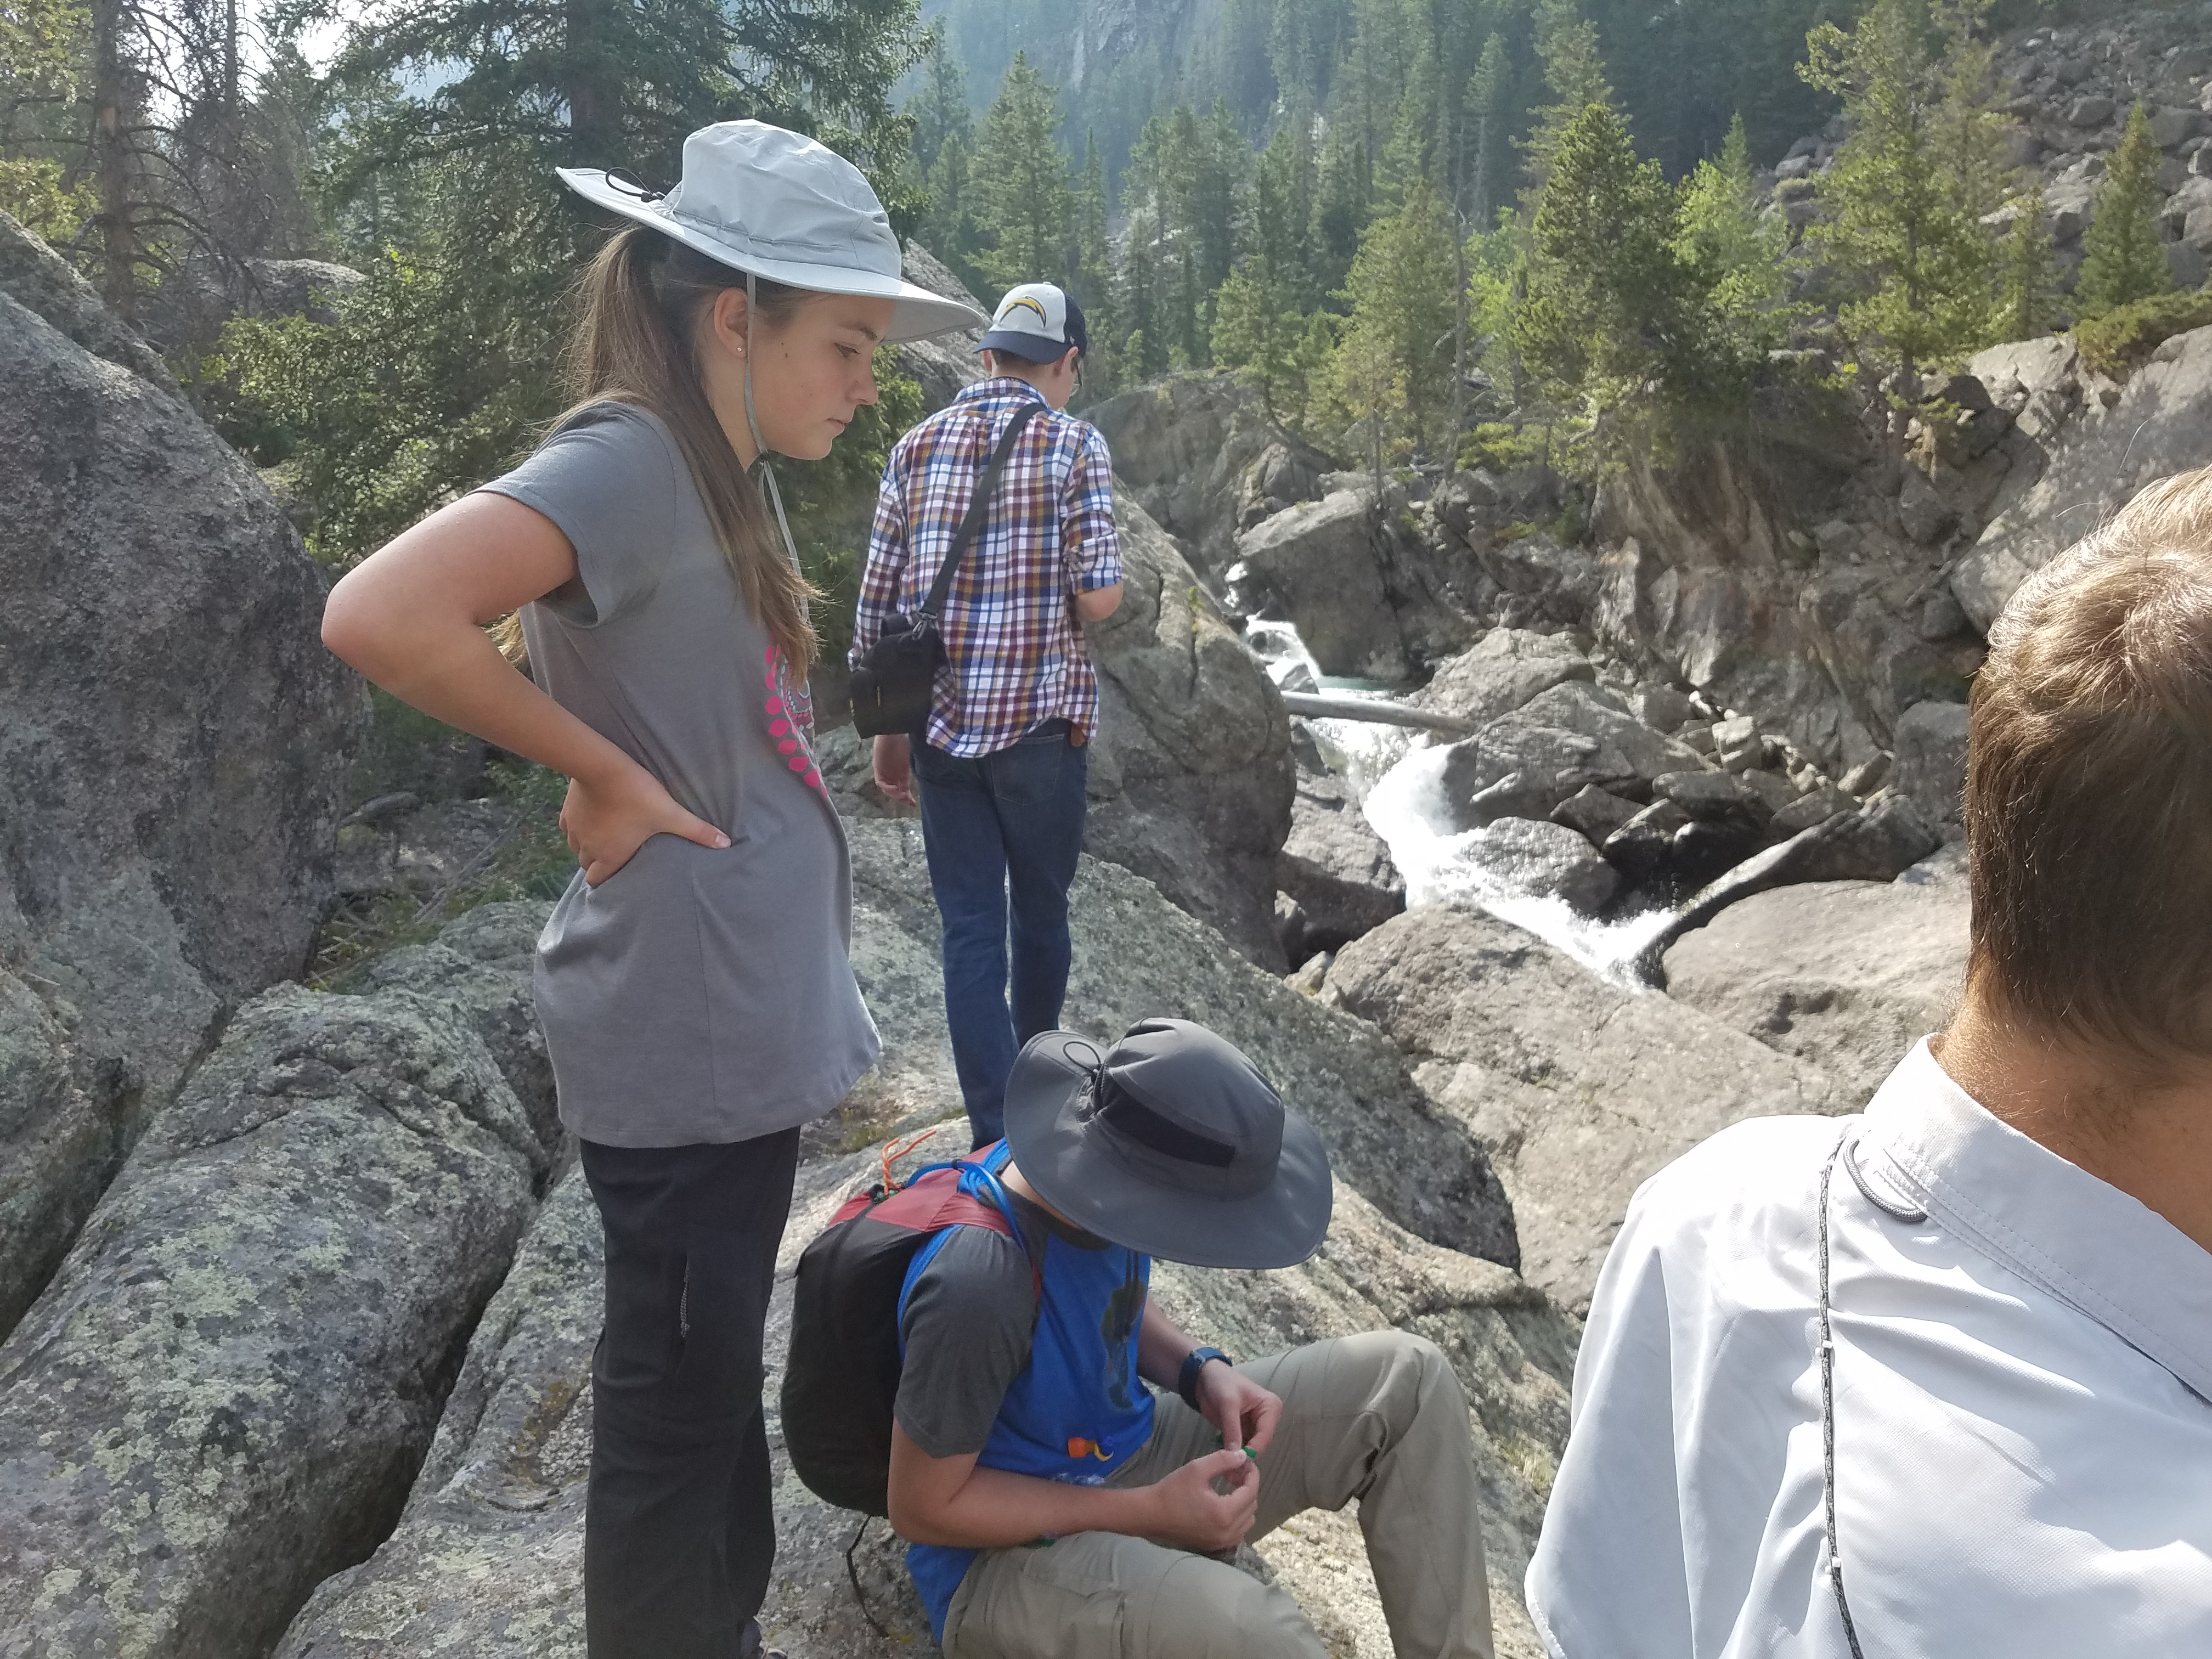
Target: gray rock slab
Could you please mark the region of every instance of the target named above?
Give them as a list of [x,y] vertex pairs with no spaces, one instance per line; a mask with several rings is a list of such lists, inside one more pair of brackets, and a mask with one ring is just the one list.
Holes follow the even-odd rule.
[[1381,837],[1370,826],[1359,805],[1335,778],[1301,775],[1293,806],[1291,831],[1276,863],[1278,889],[1295,899],[1304,913],[1307,951],[1331,951],[1404,910],[1406,885]]
[[1237,556],[1282,605],[1322,672],[1401,680],[1406,670],[1402,636],[1391,607],[1372,492],[1343,489],[1271,516],[1236,538]]
[[1918,1037],[1942,1028],[1960,995],[1968,949],[1969,900],[1964,882],[1823,882],[1781,888],[1746,899],[1676,941],[1664,957],[1667,994],[1830,1075],[1849,1110],[1864,1103]]
[[1962,794],[1968,751],[1969,710],[1965,703],[1923,702],[1910,708],[1898,724],[1893,765],[1888,786],[1909,798],[1932,825],[1957,829],[1963,811]]
[[483,1041],[523,1108],[538,1143],[556,1162],[566,1156],[569,1140],[559,1123],[550,1061],[537,1019],[532,982],[536,944],[553,907],[546,902],[517,901],[479,906],[447,925],[431,943],[396,951],[368,963],[338,988],[355,994],[388,990],[410,991],[444,1000],[460,1011]]
[[[1687,745],[1653,732],[1627,711],[1611,693],[1594,685],[1569,682],[1553,686],[1448,750],[1442,781],[1458,829],[1469,829],[1500,816],[1542,816],[1588,785],[1625,794],[1648,795],[1652,779],[1667,773],[1703,770],[1705,759]],[[1475,807],[1477,798],[1516,772],[1540,795],[1516,812]]]
[[2155,360],[2132,374],[2109,409],[2090,398],[2077,418],[2057,432],[2048,465],[2037,482],[1993,519],[1951,576],[1952,589],[1976,628],[1984,633],[2025,579],[2119,509],[2146,483],[2212,462],[2212,328],[2178,336]]
[[1409,699],[1416,707],[1462,720],[1476,728],[1521,708],[1542,692],[1568,681],[1594,681],[1595,667],[1566,636],[1499,627],[1491,630],[1471,648],[1439,665],[1430,683]]
[[[1517,1261],[1511,1212],[1483,1152],[1457,1121],[1436,1110],[1408,1074],[1404,1057],[1372,1026],[1306,997],[1247,961],[1125,869],[1085,858],[1071,895],[1075,951],[1062,1024],[1109,1042],[1142,1018],[1164,1013],[1206,1024],[1249,1054],[1291,1108],[1310,1121],[1328,1143],[1338,1175],[1401,1226],[1435,1243],[1510,1265]],[[855,877],[855,970],[883,1037],[882,1058],[823,1130],[848,1146],[874,1139],[895,1123],[921,1127],[962,1111],[945,1030],[938,931],[918,825],[878,820],[849,824]],[[964,1121],[939,1143],[964,1151]]]
[[52,251],[0,215],[0,583],[10,598],[0,618],[0,958],[63,1032],[71,1085],[31,1114],[0,1106],[15,1127],[0,1142],[0,1334],[54,1269],[100,1189],[233,1007],[274,981],[301,970],[332,889],[332,845],[354,741],[368,708],[360,683],[319,644],[325,580],[266,488],[181,397],[144,343],[109,314]]
[[1559,823],[1503,817],[1471,833],[1468,842],[1468,853],[1483,871],[1514,890],[1531,896],[1556,898],[1584,915],[1595,915],[1612,899],[1621,884],[1620,872],[1604,859],[1583,835]]
[[1647,981],[1658,984],[1662,974],[1662,954],[1673,940],[1753,896],[1787,885],[1839,881],[1890,882],[1942,846],[1942,834],[1906,797],[1886,790],[1856,811],[1841,811],[1741,861],[1700,890],[1644,947],[1637,965]]
[[1116,491],[1125,575],[1121,604],[1111,617],[1086,629],[1102,688],[1099,722],[1091,751],[1086,851],[1137,872],[1263,966],[1285,968],[1272,924],[1276,856],[1290,831],[1293,783],[1289,715],[1280,695],[1168,536],[1126,492]]
[[21,1659],[131,1655],[139,1659],[260,1659],[320,1578],[368,1553],[397,1519],[478,1315],[505,1273],[548,1164],[523,1112],[470,1024],[447,1005],[404,994],[332,998],[287,986],[251,1003],[133,1152],[52,1281],[0,1352],[0,1629]]
[[1349,946],[1331,964],[1328,988],[1347,1010],[1372,1020],[1415,1060],[1414,1076],[1440,1109],[1462,1121],[1488,1150],[1514,1203],[1527,1279],[1572,1309],[1583,1308],[1633,1189],[1663,1164],[1725,1126],[1749,1115],[1841,1110],[1830,1079],[1685,1004],[1606,983],[1547,944],[1475,909],[1438,904],[1419,907]]

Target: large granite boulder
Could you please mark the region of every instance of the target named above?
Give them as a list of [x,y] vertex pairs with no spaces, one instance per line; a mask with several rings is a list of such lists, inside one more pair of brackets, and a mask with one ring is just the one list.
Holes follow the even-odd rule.
[[533,986],[536,944],[553,907],[548,902],[515,901],[479,906],[447,925],[434,940],[373,959],[348,977],[339,988],[356,995],[386,990],[410,991],[442,1000],[455,1008],[476,1030],[518,1101],[539,1145],[566,1155],[567,1137],[558,1121],[550,1060],[537,1018]]
[[[1111,864],[1085,858],[1073,891],[1074,955],[1063,1024],[1109,1042],[1145,1017],[1165,1013],[1206,1023],[1249,1054],[1293,1109],[1308,1118],[1328,1141],[1338,1176],[1397,1224],[1434,1243],[1508,1265],[1518,1264],[1512,1214],[1483,1154],[1460,1123],[1434,1109],[1407,1073],[1402,1055],[1370,1026],[1312,1000],[1237,956],[1214,933],[1164,901],[1153,885]],[[854,867],[854,969],[884,1040],[882,1056],[835,1117],[811,1133],[810,1147],[823,1152],[874,1139],[894,1125],[929,1126],[961,1112],[945,1026],[937,923],[918,825],[882,819],[848,824]],[[964,1119],[937,1143],[964,1151]]]
[[1236,554],[1245,575],[1238,582],[1260,604],[1272,602],[1291,621],[1316,665],[1324,674],[1402,681],[1411,670],[1387,576],[1389,556],[1372,491],[1346,488],[1273,515],[1237,538]]
[[1474,829],[1501,817],[1542,817],[1588,786],[1636,799],[1648,799],[1653,781],[1664,774],[1699,772],[1708,766],[1704,756],[1679,740],[1660,735],[1635,717],[1614,692],[1572,678],[1553,685],[1447,750],[1441,781],[1454,829]]
[[[1654,677],[1702,690],[1715,706],[1750,712],[1832,775],[1888,751],[1896,720],[1916,702],[1960,697],[1980,648],[1972,639],[1929,636],[1928,596],[1939,591],[1944,550],[1912,543],[1898,520],[1898,464],[1869,452],[1856,427],[1779,411],[1756,453],[1734,443],[1684,448],[1669,468],[1633,462],[1605,485],[1595,527],[1605,547],[1588,623],[1601,641]],[[1990,451],[1947,497],[1981,499],[2008,486],[2014,466],[2033,470],[2027,442]],[[1796,526],[1819,522],[1825,543]]]
[[1439,1109],[1459,1121],[1486,1146],[1513,1203],[1527,1279],[1571,1308],[1583,1308],[1634,1188],[1668,1162],[1725,1126],[1747,1115],[1845,1109],[1828,1077],[1683,1004],[1605,982],[1547,944],[1479,910],[1438,903],[1417,908],[1345,948],[1330,969],[1325,994],[1377,1025],[1414,1060],[1414,1078]]
[[1233,558],[1243,476],[1278,441],[1252,391],[1226,374],[1176,374],[1076,410],[1098,428],[1112,450],[1116,476],[1203,575],[1218,580]]
[[[600,1233],[582,1180],[571,1176],[550,1200],[479,1327],[404,1517],[373,1557],[325,1581],[276,1649],[276,1659],[376,1659],[396,1653],[436,1653],[457,1659],[580,1659],[584,1650],[581,1571],[583,1502],[590,1431],[590,1363],[603,1298]],[[1541,1659],[1518,1591],[1564,1439],[1575,1332],[1571,1322],[1507,1270],[1413,1238],[1340,1183],[1335,1217],[1321,1255],[1301,1267],[1270,1273],[1212,1273],[1160,1264],[1154,1294],[1189,1328],[1243,1354],[1260,1354],[1303,1341],[1397,1325],[1434,1340],[1452,1361],[1469,1393],[1500,1654]],[[878,1522],[860,1538],[853,1561],[866,1602],[857,1599],[844,1558],[860,1517],[823,1505],[791,1475],[775,1418],[790,1327],[791,1277],[799,1252],[848,1194],[876,1178],[884,1147],[802,1165],[769,1316],[768,1382],[775,1484],[779,1561],[762,1623],[770,1641],[798,1659],[881,1659],[937,1653],[903,1569],[900,1543]],[[1304,1516],[1243,1555],[1244,1565],[1286,1584],[1340,1652],[1388,1652],[1380,1616],[1352,1515]],[[906,1156],[904,1170],[938,1153],[927,1147]]]
[[1417,708],[1460,720],[1478,728],[1523,706],[1539,695],[1565,682],[1595,680],[1595,666],[1567,636],[1503,627],[1493,629],[1468,650],[1439,665],[1429,684],[1408,700]]
[[1170,540],[1133,499],[1116,491],[1125,575],[1121,605],[1113,615],[1087,629],[1101,686],[1101,713],[1091,757],[1086,851],[1135,871],[1264,966],[1284,966],[1273,924],[1275,860],[1289,832],[1293,786],[1288,714],[1279,693]]
[[[933,412],[950,403],[963,387],[983,377],[979,349],[983,330],[980,327],[897,344],[887,349],[897,372],[914,379],[921,388],[925,412]],[[903,278],[935,294],[974,306],[988,316],[989,308],[976,298],[951,270],[920,243],[908,241],[902,253]]]
[[146,1132],[46,1291],[0,1350],[0,1625],[9,1653],[31,1659],[107,1655],[149,1659],[261,1659],[319,1580],[371,1551],[398,1516],[480,1311],[505,1274],[551,1160],[479,1037],[450,1002],[398,991],[345,998],[283,987],[246,1006],[179,1097]]
[[1969,944],[1969,902],[1963,876],[1937,881],[1832,882],[1784,887],[1747,898],[1676,941],[1664,955],[1668,995],[1830,1075],[1846,1108],[1865,1102],[1917,1039],[1948,1021],[1961,992]]
[[325,583],[267,489],[180,398],[153,356],[49,249],[0,215],[0,582],[10,597],[0,627],[0,1333],[7,1330],[52,1272],[109,1177],[232,1008],[272,981],[301,970],[331,891],[332,848],[351,748],[367,710],[360,684],[322,648],[317,635]]
[[1356,799],[1334,775],[1301,771],[1297,778],[1291,830],[1276,862],[1278,890],[1289,895],[1304,912],[1305,951],[1332,951],[1404,910],[1406,884],[1382,839],[1369,824]]
[[[2025,579],[2117,511],[2148,482],[2212,463],[2212,329],[2201,329],[2171,338],[2157,348],[2153,361],[2131,375],[2108,407],[2101,398],[2082,398],[2080,414],[2055,429],[2048,461],[2037,481],[1996,515],[1951,576],[1951,587],[1973,624],[1984,632]],[[2079,372],[2063,363],[2051,374],[2055,388]]]

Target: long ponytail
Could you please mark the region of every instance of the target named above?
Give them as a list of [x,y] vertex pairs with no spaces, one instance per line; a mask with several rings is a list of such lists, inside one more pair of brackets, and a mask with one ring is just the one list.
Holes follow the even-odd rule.
[[[709,524],[742,593],[794,675],[803,676],[817,653],[818,641],[808,610],[817,592],[788,560],[761,497],[707,398],[694,347],[702,317],[722,290],[743,285],[736,272],[641,223],[618,230],[597,253],[581,281],[581,314],[570,345],[569,376],[574,403],[562,419],[590,403],[610,400],[632,403],[659,416],[674,436],[704,505]],[[806,297],[805,291],[756,278],[755,323],[780,327]]]

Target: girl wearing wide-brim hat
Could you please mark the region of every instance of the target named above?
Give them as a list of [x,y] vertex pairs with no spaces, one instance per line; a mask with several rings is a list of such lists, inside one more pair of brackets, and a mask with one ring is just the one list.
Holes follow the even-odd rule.
[[[565,1124],[574,1133],[607,1232],[607,1320],[595,1362],[585,1573],[590,1653],[722,1659],[754,1653],[774,1546],[761,1387],[763,1323],[804,1123],[831,1109],[875,1059],[878,1042],[848,963],[850,909],[848,849],[815,762],[805,673],[816,650],[808,599],[763,457],[821,458],[874,391],[873,348],[985,322],[978,313],[902,281],[900,251],[875,194],[849,162],[804,137],[748,120],[708,126],[685,141],[682,183],[663,197],[595,172],[560,173],[578,194],[630,220],[591,263],[575,345],[579,402],[523,465],[403,533],[338,583],[325,610],[325,640],[369,678],[422,709],[568,777],[562,825],[580,866],[539,939],[535,988]],[[483,626],[518,611],[535,684],[508,665]]]

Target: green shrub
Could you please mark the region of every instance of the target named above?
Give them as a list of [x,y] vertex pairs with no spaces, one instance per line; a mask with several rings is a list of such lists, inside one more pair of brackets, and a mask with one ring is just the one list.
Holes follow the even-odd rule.
[[2086,364],[2118,380],[2148,361],[2160,343],[2175,335],[2212,325],[2212,292],[2197,291],[2160,294],[2123,306],[2094,320],[2081,324],[2076,331],[2077,344]]
[[1544,433],[1540,428],[1521,428],[1504,422],[1482,422],[1463,437],[1455,465],[1462,470],[1485,469],[1505,472],[1543,459],[1546,447]]

